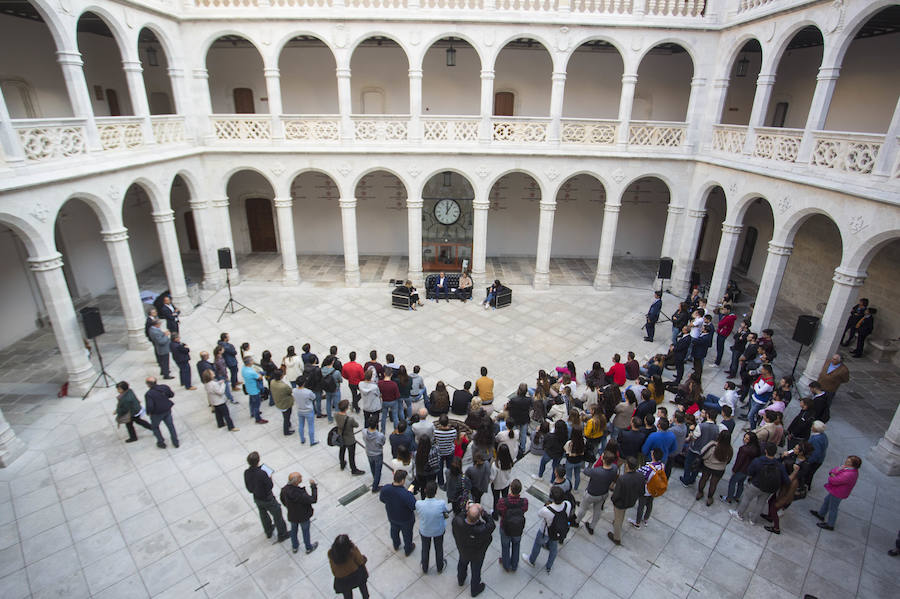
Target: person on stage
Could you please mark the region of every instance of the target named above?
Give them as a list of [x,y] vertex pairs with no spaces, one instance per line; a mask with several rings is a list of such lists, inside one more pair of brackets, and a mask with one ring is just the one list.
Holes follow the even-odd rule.
[[662,307],[662,291],[654,291],[655,299],[651,305],[647,314],[645,328],[647,334],[644,338],[644,341],[653,342],[655,333],[655,325],[659,318]]

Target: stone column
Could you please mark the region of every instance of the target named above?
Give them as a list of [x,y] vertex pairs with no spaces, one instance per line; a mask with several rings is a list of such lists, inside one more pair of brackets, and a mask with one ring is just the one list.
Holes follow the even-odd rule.
[[705,123],[704,114],[704,109],[706,105],[706,97],[703,92],[706,90],[706,78],[695,76],[691,80],[691,89],[686,116],[686,120],[688,124],[685,145],[688,149],[696,147],[700,138],[701,126]]
[[196,102],[197,104],[193,111],[194,125],[193,129],[196,133],[198,141],[209,141],[215,139],[215,134],[210,118],[213,113],[212,101],[209,86],[209,76],[207,68],[196,68],[192,70],[192,84],[191,103]]
[[[5,162],[10,166],[15,165],[22,164],[25,160],[23,148],[16,131],[13,127],[3,93],[0,89],[0,151],[2,151]],[[0,451],[2,451],[2,446],[0,446]]]
[[766,114],[776,79],[774,74],[768,74],[760,72],[758,76],[753,105],[751,111],[744,149],[744,154],[752,154],[755,147],[755,128],[764,126]]
[[229,197],[218,199],[211,200],[212,216],[211,222],[216,224],[217,228],[216,233],[216,249],[223,247],[228,247],[231,251],[233,269],[227,269],[232,285],[236,285],[240,283],[240,275],[234,243],[230,216],[229,203]]
[[709,307],[718,307],[727,285],[743,227],[739,225],[723,223],[722,232],[712,278],[707,296]]
[[179,115],[186,115],[189,111],[190,101],[187,96],[188,92],[186,86],[184,69],[168,67],[167,71],[172,89],[175,113]]
[[593,286],[596,290],[612,290],[611,269],[617,231],[617,227],[621,204],[612,204],[607,201],[605,205],[602,225],[601,238],[597,269]]
[[2,411],[0,411],[0,468],[6,468],[18,457],[23,453],[26,448],[25,443],[15,435],[16,434],[3,415]]
[[154,144],[156,143],[151,124],[149,106],[143,76],[143,69],[140,61],[123,60],[122,64],[126,79],[133,112],[135,117],[141,118],[142,122],[142,130],[145,144]]
[[816,337],[808,355],[807,364],[801,377],[801,383],[805,385],[818,377],[821,367],[838,349],[838,345],[843,332],[847,314],[856,303],[860,288],[864,283],[867,276],[865,272],[855,272],[839,266],[834,272],[832,289],[823,315],[818,327]]
[[803,164],[808,163],[813,152],[813,132],[824,128],[829,108],[840,72],[840,66],[836,67],[822,67],[818,70],[817,81],[798,154],[797,162]]
[[85,350],[83,333],[79,325],[62,269],[63,263],[62,257],[58,252],[48,256],[30,257],[28,261],[40,291],[41,297],[48,314],[52,328],[68,378],[70,396],[82,395],[90,388],[96,374]]
[[619,122],[618,141],[619,145],[627,145],[629,138],[630,123],[633,105],[634,94],[638,78],[637,73],[623,73],[621,80],[622,84],[618,117]]
[[352,141],[355,137],[353,122],[351,117],[352,111],[351,78],[351,71],[349,67],[345,68],[338,67],[336,71],[338,91],[338,102],[341,124],[341,139],[345,141]]
[[882,438],[878,443],[869,453],[867,457],[872,464],[882,472],[890,476],[896,476],[900,475],[900,407],[899,405],[892,419],[888,429]]
[[424,203],[422,199],[417,199],[407,198],[407,204],[408,226],[408,241],[409,245],[408,254],[408,278],[416,285],[421,284],[423,277],[422,254],[422,209]]
[[894,164],[900,144],[897,139],[900,137],[900,98],[898,98],[890,125],[886,134],[884,142],[877,157],[873,171],[873,174],[880,175],[886,177],[891,177]]
[[128,346],[130,350],[146,349],[150,345],[144,333],[145,317],[128,242],[128,231],[124,228],[101,232],[101,237],[106,244],[127,330]]
[[277,68],[264,68],[264,75],[266,84],[268,99],[269,110],[272,121],[272,128],[273,140],[284,140],[284,135],[281,117],[283,112],[282,103],[282,98],[280,82],[280,70]]
[[709,103],[709,110],[705,111],[705,115],[702,119],[701,129],[698,138],[699,143],[705,148],[711,148],[714,135],[714,125],[721,123],[721,117],[725,102],[727,98],[727,92],[730,84],[730,80],[726,78],[716,78],[712,84],[712,91]]
[[193,307],[188,296],[174,220],[174,213],[171,209],[158,212],[153,212],[152,217],[156,225],[165,270],[168,284],[173,303],[180,309],[183,314],[189,314],[193,311]]
[[535,272],[533,287],[536,289],[545,290],[550,288],[549,265],[551,252],[554,220],[556,206],[555,202],[547,202],[541,201],[539,205],[540,207],[540,214]]
[[359,287],[361,283],[358,256],[357,223],[356,206],[357,208],[357,198],[346,200],[340,199],[339,204],[341,209],[343,241],[343,247],[345,263],[345,284],[349,287]]
[[760,284],[755,303],[752,319],[754,331],[760,331],[768,327],[770,322],[785,269],[793,249],[793,245],[783,245],[770,241],[768,245],[768,253],[766,263],[760,280]]
[[98,131],[95,122],[91,98],[83,72],[83,62],[81,54],[76,51],[58,51],[56,54],[66,86],[74,117],[86,120],[86,142],[89,149],[99,151],[101,148]]
[[550,117],[551,121],[549,131],[548,140],[552,143],[557,143],[560,141],[561,127],[561,121],[563,109],[566,75],[566,71],[554,71],[552,74],[552,81],[550,107]]
[[479,200],[477,197],[473,202],[474,215],[473,216],[473,241],[472,264],[472,280],[480,285],[484,284],[486,272],[486,252],[487,236],[488,216],[490,205],[489,200]]
[[410,118],[409,127],[409,140],[413,142],[421,141],[423,137],[423,127],[421,118],[422,112],[422,81],[423,73],[421,69],[409,69],[408,73],[409,77],[409,90],[410,94],[409,103]]
[[292,204],[292,197],[274,198],[279,240],[283,266],[283,285],[295,285],[300,282],[293,219]]
[[204,289],[216,290],[222,287],[225,282],[224,274],[218,267],[217,249],[214,244],[219,232],[217,222],[216,211],[211,209],[207,201],[199,199],[191,199],[189,204],[193,214],[198,246],[203,272],[203,280],[202,285]]
[[687,209],[687,217],[684,224],[681,228],[680,242],[675,260],[672,284],[672,292],[680,296],[687,296],[690,285],[690,276],[693,269],[694,261],[706,211],[704,210]]
[[681,230],[681,217],[685,210],[684,206],[669,204],[667,208],[667,217],[662,246],[660,251],[662,257],[669,257],[676,258],[674,255],[677,245],[675,241]]
[[489,143],[492,141],[493,131],[492,123],[494,96],[494,86],[495,72],[491,69],[483,69],[480,74],[481,80],[480,113],[481,122],[479,134],[479,141],[482,143]]

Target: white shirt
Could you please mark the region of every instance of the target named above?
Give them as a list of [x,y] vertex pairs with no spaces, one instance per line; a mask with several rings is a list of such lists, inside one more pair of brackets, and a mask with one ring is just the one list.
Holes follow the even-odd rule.
[[703,317],[699,317],[694,319],[691,326],[690,337],[697,339],[701,334],[702,330],[702,326],[704,321]]
[[546,505],[539,510],[538,515],[542,521],[541,530],[542,534],[547,534],[549,526],[551,525],[556,513],[559,513],[562,509],[567,513],[571,512],[572,507],[570,502],[567,500],[560,504],[552,504]]

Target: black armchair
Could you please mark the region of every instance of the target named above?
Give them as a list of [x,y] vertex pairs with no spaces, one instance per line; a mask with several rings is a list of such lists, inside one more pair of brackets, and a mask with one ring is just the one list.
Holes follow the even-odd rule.
[[406,286],[398,286],[392,291],[391,300],[392,307],[400,309],[409,310],[411,307],[411,300],[409,290]]
[[[489,304],[496,308],[502,308],[511,305],[511,289],[505,286],[501,285],[499,290]],[[486,294],[490,291],[490,286],[486,288]]]

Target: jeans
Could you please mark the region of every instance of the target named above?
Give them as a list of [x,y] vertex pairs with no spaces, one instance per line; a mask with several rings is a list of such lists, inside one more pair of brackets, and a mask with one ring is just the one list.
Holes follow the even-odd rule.
[[329,423],[333,422],[333,411],[337,411],[337,406],[341,399],[341,393],[339,388],[335,392],[325,392],[325,398],[327,418]]
[[674,327],[672,329],[672,345],[673,343],[674,345],[677,340],[677,338],[681,331],[678,328]]
[[277,529],[279,538],[283,538],[289,535],[282,516],[280,503],[273,496],[266,500],[254,500],[259,512],[260,519],[266,536],[271,536],[273,529]]
[[217,375],[216,380],[221,380],[226,382],[225,389],[225,393],[226,397],[229,402],[235,403],[231,390],[231,386],[229,382],[227,377],[218,377]]
[[310,520],[298,522],[291,522],[290,535],[293,550],[299,548],[299,543],[297,535],[298,527],[302,530],[302,536],[304,544],[304,548],[308,551],[312,548],[310,533]]
[[160,355],[156,353],[156,357],[162,376],[167,377],[170,375],[170,370],[169,353]]
[[635,521],[639,523],[648,521],[652,512],[653,502],[654,497],[643,495],[639,497],[637,504],[637,509]]
[[471,566],[471,575],[472,575],[470,587],[472,594],[479,592],[482,583],[481,574],[484,558],[484,554],[471,558],[460,555],[458,559],[457,574],[457,581],[461,587],[464,584],[469,566]]
[[314,411],[315,416],[322,416],[322,407],[323,391],[313,391],[314,395],[313,403]]
[[551,540],[547,534],[539,530],[536,535],[532,550],[529,556],[529,562],[534,565],[540,553],[542,546],[546,545],[548,550],[548,556],[546,564],[546,571],[550,571],[555,560],[558,550],[558,541]]
[[827,493],[822,505],[818,510],[818,514],[826,519],[826,522],[829,526],[834,527],[838,513],[839,506],[842,500],[830,493]]
[[576,512],[577,520],[580,522],[590,508],[592,512],[590,525],[592,528],[596,527],[601,515],[608,493],[598,496],[591,495],[585,492],[582,498],[581,503]]
[[715,364],[720,365],[724,352],[726,340],[728,339],[728,335],[721,335],[717,333],[716,338],[716,353]]
[[385,433],[386,422],[389,413],[393,423],[394,429],[396,429],[399,421],[398,416],[398,403],[396,400],[391,402],[383,402],[381,412],[380,429],[382,433]]
[[413,530],[414,520],[411,521],[398,523],[390,521],[390,534],[394,549],[399,549],[401,542],[401,532],[402,534],[404,551],[408,554],[413,550]]
[[729,374],[733,373],[737,373],[737,371],[739,364],[739,360],[743,352],[741,351],[732,350],[732,357],[728,372]]
[[501,558],[502,564],[505,570],[510,571],[516,571],[518,566],[521,536],[510,537],[503,531],[502,527],[498,527],[500,532]]
[[237,364],[231,365],[225,364],[230,372],[230,376],[231,384],[233,387],[238,385],[238,368]]
[[191,386],[191,370],[189,361],[182,363],[176,363],[179,370],[180,384],[186,388]]
[[748,416],[748,421],[751,429],[756,429],[758,422],[759,411],[763,408],[765,404],[757,402],[756,400],[751,398],[749,411]]
[[429,537],[420,534],[421,544],[421,561],[423,572],[427,572],[429,567],[430,547],[433,540],[435,556],[435,562],[438,572],[441,572],[445,566],[443,550],[443,545],[444,535]]
[[546,452],[541,456],[538,474],[538,478],[542,478],[546,467],[547,463],[552,461],[552,467],[551,478],[553,477],[553,473],[555,473],[556,467],[561,463],[561,458],[551,458]]
[[152,429],[157,441],[157,445],[164,446],[164,440],[160,430],[160,423],[165,423],[170,435],[173,445],[178,446],[178,440],[172,417],[171,409],[164,414],[154,414],[150,415]]
[[698,475],[697,471],[693,469],[693,466],[696,461],[700,459],[700,453],[689,450],[685,456],[684,472],[680,480],[687,485],[691,485],[695,482]]
[[440,456],[440,463],[437,475],[437,480],[439,487],[444,487],[445,483],[445,468],[449,468],[451,462],[454,456],[452,453],[444,456]]
[[566,468],[566,478],[572,484],[574,491],[579,489],[581,477],[581,471],[584,465],[583,462],[571,463],[567,461],[565,466]]
[[407,419],[412,416],[412,397],[402,397],[398,399],[399,412],[401,413],[399,415],[400,419]]
[[354,411],[358,411],[359,407],[359,402],[360,396],[358,386],[359,385],[349,384],[349,386],[351,393],[352,407]]
[[223,404],[214,407],[214,411],[217,425],[218,428],[225,426],[230,430],[234,428],[234,427],[227,404]]
[[715,395],[711,394],[707,394],[705,403],[701,406],[708,411],[713,411],[717,414],[721,411],[721,407],[719,403],[719,397]]
[[529,427],[528,423],[520,425],[517,426],[519,438],[519,453],[525,453],[526,445],[528,437],[528,433]]
[[370,469],[373,478],[372,487],[373,490],[377,489],[380,484],[381,474],[383,463],[383,455],[370,456],[368,458]]
[[258,393],[254,395],[249,395],[249,401],[250,415],[257,421],[262,420],[260,407],[261,403],[261,397]]
[[285,410],[281,410],[283,418],[283,435],[288,436],[291,432],[291,425],[292,407]]
[[494,301],[495,297],[495,293],[488,293],[483,303],[483,305],[489,304]]
[[313,412],[304,413],[298,412],[298,431],[300,438],[302,444],[306,442],[304,427],[304,423],[308,429],[310,441],[310,444],[315,443],[315,413]]
[[744,484],[748,476],[746,472],[741,472],[735,473],[733,472],[728,484],[727,499],[738,500],[741,498],[744,488]]

